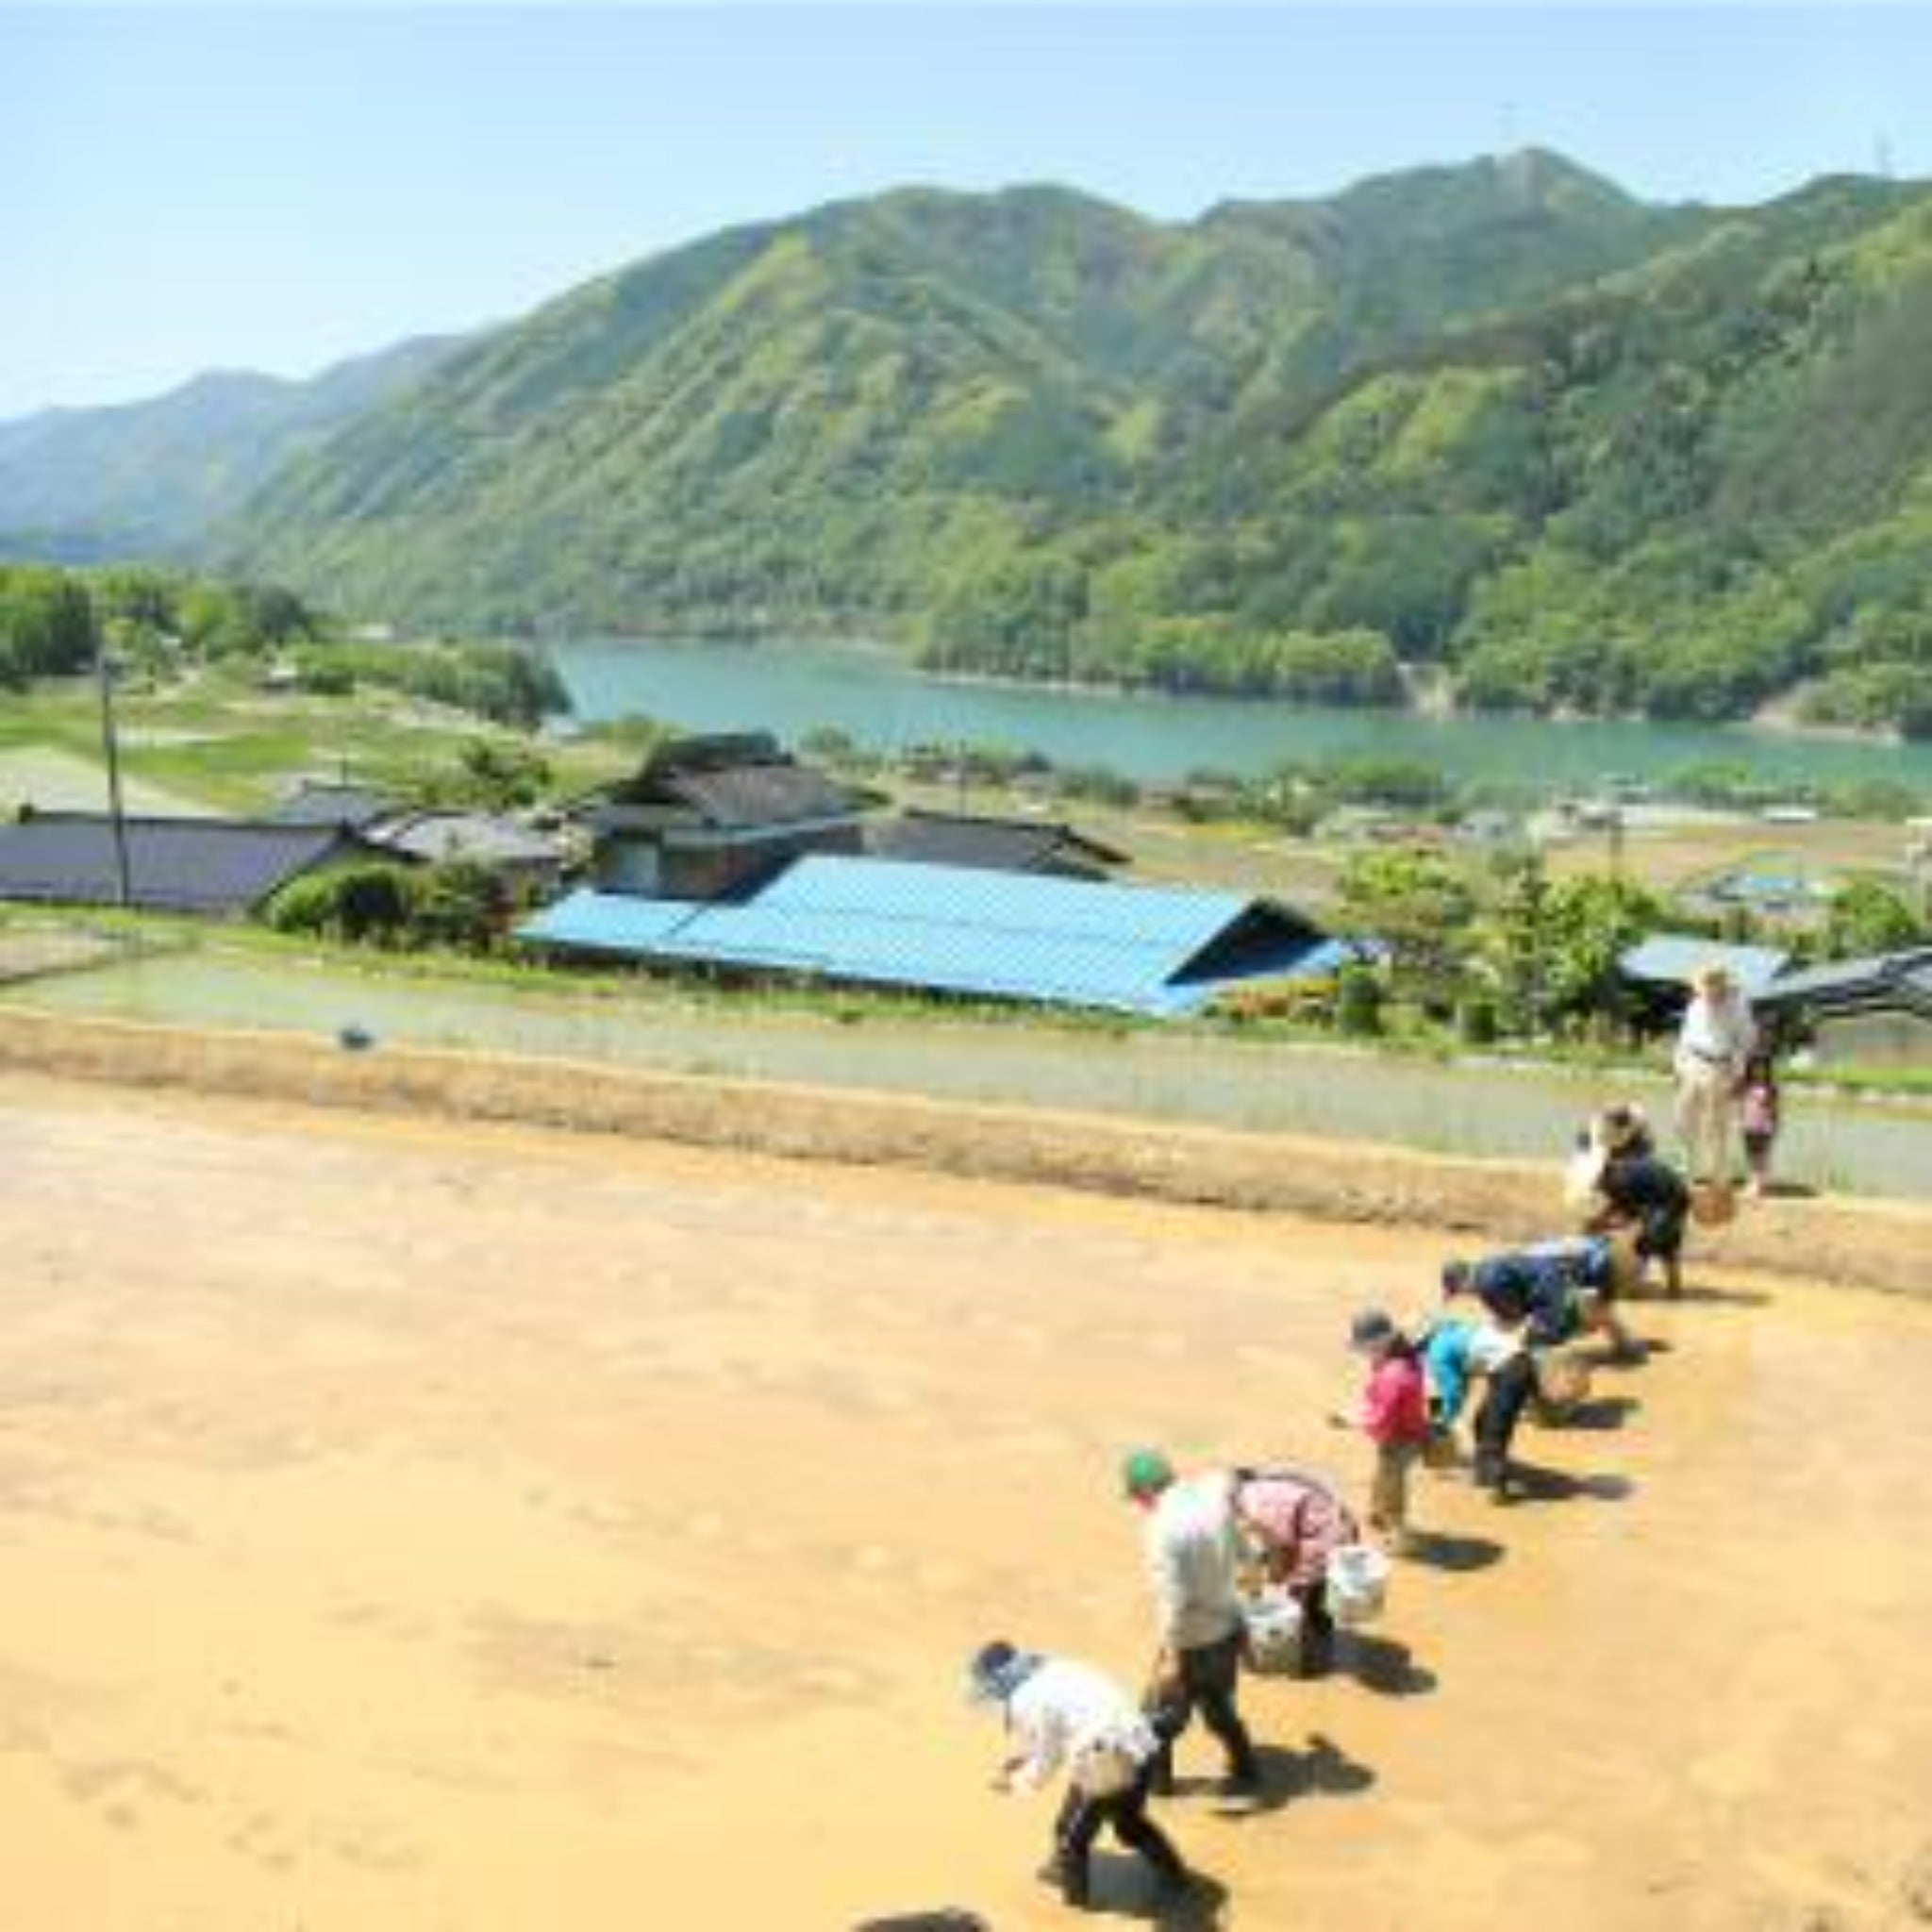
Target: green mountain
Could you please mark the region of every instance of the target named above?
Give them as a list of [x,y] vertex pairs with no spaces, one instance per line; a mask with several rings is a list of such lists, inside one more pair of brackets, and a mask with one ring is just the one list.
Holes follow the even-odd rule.
[[1552,157],[1531,156],[1372,182],[1328,203],[1226,207],[1188,226],[1166,226],[1065,191],[1039,187],[989,196],[898,192],[719,237],[578,291],[458,357],[414,391],[287,472],[252,508],[239,541],[251,564],[345,584],[354,595],[441,621],[570,626],[924,612],[941,571],[979,543],[1141,502],[1241,402],[1307,403],[1356,363],[1640,259],[1682,226]]
[[1651,208],[1556,156],[1533,153],[1367,181],[1327,201],[1229,205],[1171,225],[1053,187],[979,195],[905,191],[724,234],[599,280],[455,352],[415,384],[284,465],[221,536],[230,560],[368,615],[527,632],[870,625],[945,667],[1388,703],[1426,674],[1481,705],[1728,717],[1792,693],[1828,718],[1932,727],[1932,192],[1871,180],[1829,179],[1759,208]]
[[447,354],[455,339],[427,337],[333,366],[307,381],[290,381],[247,372],[208,373],[158,398],[114,408],[50,409],[0,425],[0,554],[76,563],[113,557],[185,555],[218,520],[233,514],[289,458],[414,382]]

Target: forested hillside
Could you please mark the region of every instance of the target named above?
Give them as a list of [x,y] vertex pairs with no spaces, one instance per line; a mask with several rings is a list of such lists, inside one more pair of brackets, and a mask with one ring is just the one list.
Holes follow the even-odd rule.
[[1169,225],[1055,188],[978,196],[907,191],[724,234],[608,277],[463,347],[420,381],[283,467],[220,538],[220,560],[374,618],[531,632],[868,626],[946,668],[1387,704],[1426,680],[1477,706],[1727,717],[1782,699],[1836,721],[1932,731],[1932,192],[1876,180],[1829,179],[1758,209],[1655,208],[1553,155],[1532,154],[1373,180],[1324,202],[1229,206]]
[[418,379],[453,346],[453,338],[424,338],[337,365],[304,382],[242,372],[207,374],[158,398],[108,408],[54,408],[0,425],[0,555],[64,562],[187,554],[215,522],[239,510],[252,493],[294,455]]

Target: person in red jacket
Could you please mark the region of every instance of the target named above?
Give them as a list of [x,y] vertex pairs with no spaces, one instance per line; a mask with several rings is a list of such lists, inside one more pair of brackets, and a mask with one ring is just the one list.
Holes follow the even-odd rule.
[[1412,1543],[1408,1522],[1408,1480],[1430,1432],[1426,1380],[1419,1352],[1386,1312],[1374,1308],[1357,1315],[1351,1326],[1350,1347],[1368,1359],[1370,1370],[1358,1417],[1331,1417],[1340,1427],[1360,1426],[1376,1449],[1368,1522],[1391,1555],[1407,1554]]

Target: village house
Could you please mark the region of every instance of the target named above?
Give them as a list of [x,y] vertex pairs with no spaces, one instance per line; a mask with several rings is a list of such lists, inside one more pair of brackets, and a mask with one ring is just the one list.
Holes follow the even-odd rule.
[[909,862],[1098,880],[1127,862],[1127,855],[1062,823],[944,812],[913,808],[874,829],[868,846],[877,857]]
[[1783,974],[1753,996],[1757,1012],[1785,1031],[1807,1034],[1819,1063],[1828,1067],[1932,1069],[1932,944],[1897,952],[1826,963]]
[[127,904],[141,909],[241,920],[254,913],[294,879],[369,855],[358,834],[341,824],[304,825],[208,818],[125,817],[121,824],[125,845],[116,840],[113,821],[104,813],[25,811],[14,824],[0,826],[0,899],[50,904],[110,906],[121,903],[121,852],[126,856]]
[[580,800],[575,813],[593,838],[592,875],[598,891],[636,896],[708,902],[748,891],[806,853],[858,854],[864,846],[865,817],[874,798],[797,760],[765,732],[677,739],[654,752],[635,775]]

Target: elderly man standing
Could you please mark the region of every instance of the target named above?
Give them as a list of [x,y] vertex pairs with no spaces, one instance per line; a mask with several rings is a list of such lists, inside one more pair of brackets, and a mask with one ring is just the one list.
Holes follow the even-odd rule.
[[1232,1476],[1224,1470],[1180,1480],[1165,1454],[1143,1448],[1125,1457],[1122,1480],[1127,1499],[1145,1513],[1144,1548],[1160,1639],[1151,1715],[1162,1743],[1152,1784],[1157,1792],[1172,1789],[1172,1747],[1197,1710],[1227,1753],[1224,1790],[1229,1796],[1253,1792],[1258,1783],[1258,1768],[1251,1740],[1236,1707],[1243,1625],[1236,1585],[1240,1545],[1232,1507]]
[[1724,965],[1712,963],[1701,967],[1691,978],[1692,995],[1683,1020],[1673,1061],[1677,1084],[1675,1117],[1691,1179],[1728,1184],[1732,1176],[1731,1150],[1738,1094],[1757,1040],[1757,1030],[1748,1000]]

